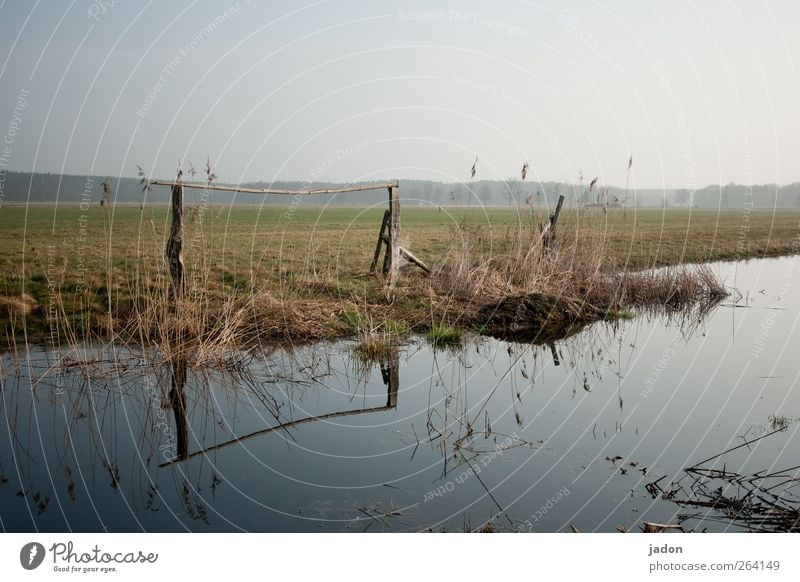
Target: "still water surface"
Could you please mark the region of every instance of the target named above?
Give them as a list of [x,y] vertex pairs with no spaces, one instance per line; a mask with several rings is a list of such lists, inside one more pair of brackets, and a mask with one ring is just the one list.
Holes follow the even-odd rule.
[[[230,371],[188,370],[185,391],[185,415],[176,414],[170,394],[171,369],[150,370],[136,354],[86,348],[86,358],[100,360],[90,366],[54,366],[54,354],[36,348],[2,356],[0,417],[0,528],[6,531],[464,531],[491,522],[496,529],[530,531],[614,531],[619,527],[635,531],[645,522],[673,523],[700,510],[662,498],[662,491],[676,491],[675,499],[697,496],[684,469],[738,445],[745,445],[704,465],[742,474],[785,471],[795,479],[800,459],[795,419],[800,417],[799,365],[800,257],[714,264],[733,294],[704,316],[637,313],[634,320],[597,324],[566,340],[541,346],[475,338],[459,351],[434,351],[421,339],[408,340],[385,365],[362,366],[351,355],[352,343],[325,344],[232,358]],[[704,519],[685,520],[686,529],[736,532],[742,525],[706,509]]]

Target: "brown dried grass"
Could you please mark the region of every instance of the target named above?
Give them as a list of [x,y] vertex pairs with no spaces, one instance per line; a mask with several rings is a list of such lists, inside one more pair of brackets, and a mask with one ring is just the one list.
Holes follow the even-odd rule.
[[[629,306],[659,307],[678,309],[702,300],[715,300],[727,294],[716,273],[706,265],[686,265],[638,271],[618,270],[604,263],[606,239],[602,228],[585,228],[570,238],[557,239],[551,246],[544,246],[536,229],[520,225],[519,229],[509,230],[498,241],[492,241],[490,232],[474,227],[462,227],[453,235],[454,241],[432,275],[432,285],[440,292],[448,292],[454,299],[477,304],[498,304],[510,297],[534,296],[550,297],[564,305],[576,306],[594,319],[601,313],[611,313]],[[580,319],[581,313],[571,313],[569,320]]]

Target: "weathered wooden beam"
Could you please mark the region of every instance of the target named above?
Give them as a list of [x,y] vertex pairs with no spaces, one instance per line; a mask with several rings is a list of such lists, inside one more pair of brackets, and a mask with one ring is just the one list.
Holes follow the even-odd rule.
[[429,274],[431,273],[431,269],[422,261],[405,248],[400,247],[400,255],[408,261],[414,264],[419,267],[424,271]]
[[220,191],[235,192],[249,194],[305,195],[311,195],[341,193],[356,192],[398,187],[398,181],[382,183],[377,183],[351,186],[347,186],[340,188],[326,188],[303,190],[273,189],[271,188],[247,188],[243,187],[213,184],[206,182],[179,182],[173,181],[151,180],[149,185],[168,186],[173,187],[179,185],[185,188]]
[[399,187],[396,185],[388,187],[389,195],[390,227],[389,235],[390,239],[390,260],[388,278],[388,284],[390,288],[394,287],[399,277],[400,257],[400,216]]
[[370,273],[374,273],[376,268],[378,259],[379,259],[382,246],[386,242],[385,231],[389,222],[389,212],[387,209],[384,213],[376,245],[374,256],[370,268]]
[[171,209],[171,224],[170,235],[167,243],[166,254],[169,266],[171,281],[168,295],[171,303],[182,297],[183,291],[183,283],[184,267],[182,251],[183,237],[182,218],[183,220],[183,187],[179,184],[172,186]]

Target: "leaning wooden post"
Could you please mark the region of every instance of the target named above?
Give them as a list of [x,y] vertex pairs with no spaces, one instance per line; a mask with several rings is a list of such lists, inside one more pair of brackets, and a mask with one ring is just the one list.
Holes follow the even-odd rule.
[[555,211],[551,215],[547,224],[541,234],[541,239],[543,246],[547,247],[553,239],[555,235],[554,230],[560,214],[564,200],[564,196],[560,194]]
[[565,197],[562,195],[560,195],[557,204],[556,208],[550,219],[550,232],[548,238],[548,245],[555,237],[555,229],[562,207]]
[[370,268],[370,273],[374,273],[376,268],[378,259],[379,259],[381,250],[385,243],[385,232],[389,222],[389,212],[387,209],[384,213],[381,225],[374,255]]
[[171,215],[172,219],[169,239],[167,243],[166,253],[169,265],[171,280],[169,292],[169,301],[174,302],[181,298],[183,293],[183,274],[184,268],[182,251],[183,233],[182,225],[183,205],[183,186],[179,184],[172,185],[171,210]]
[[557,204],[556,208],[554,212],[550,218],[551,227],[551,231],[554,230],[560,214],[565,197],[562,195],[560,195]]
[[400,258],[400,215],[399,192],[399,185],[396,181],[393,186],[388,186],[389,196],[390,228],[389,232],[390,246],[389,244],[390,259],[388,279],[388,284],[390,288],[395,286],[399,276]]

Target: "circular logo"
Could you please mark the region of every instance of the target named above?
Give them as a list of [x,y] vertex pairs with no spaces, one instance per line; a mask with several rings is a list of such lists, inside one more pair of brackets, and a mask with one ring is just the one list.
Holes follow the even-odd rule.
[[40,566],[45,557],[45,549],[42,544],[35,542],[30,542],[23,546],[20,552],[20,562],[23,568],[27,570],[33,570]]

